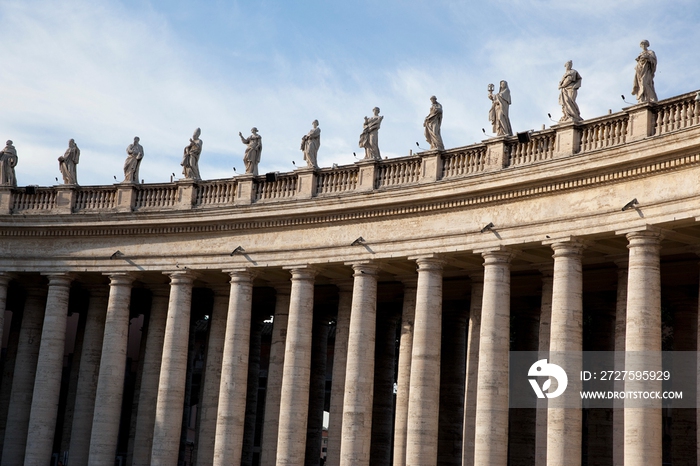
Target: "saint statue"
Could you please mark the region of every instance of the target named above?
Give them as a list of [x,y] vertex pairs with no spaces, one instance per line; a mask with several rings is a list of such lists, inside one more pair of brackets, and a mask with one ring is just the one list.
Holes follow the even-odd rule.
[[139,169],[141,161],[144,155],[143,147],[139,144],[140,138],[135,136],[134,142],[127,147],[126,151],[128,155],[124,165],[124,172],[125,176],[124,181],[126,183],[139,183]]
[[492,123],[493,131],[497,136],[512,135],[512,130],[509,118],[509,108],[511,101],[510,91],[507,82],[503,80],[500,83],[500,88],[498,94],[493,94],[494,87],[493,83],[488,85],[488,97],[492,102],[492,106],[489,112],[489,119]]
[[16,187],[17,183],[15,173],[15,167],[18,161],[17,153],[12,141],[8,140],[5,147],[0,153],[0,186],[5,186]]
[[201,180],[198,164],[199,159],[202,149],[203,141],[199,138],[201,134],[201,129],[197,127],[190,141],[189,145],[184,148],[183,158],[181,164],[184,167],[182,172],[186,179],[191,179],[197,181]]
[[244,138],[241,132],[238,132],[242,142],[247,145],[244,156],[244,162],[246,170],[246,174],[258,175],[258,165],[261,159],[262,145],[262,138],[258,133],[258,129],[254,126],[251,130],[251,134],[248,138]]
[[317,161],[317,155],[320,145],[320,131],[318,120],[314,120],[312,123],[313,128],[308,133],[302,137],[301,145],[300,149],[303,151],[304,159],[307,163],[307,166],[315,169],[319,169]]
[[579,108],[576,102],[577,92],[581,86],[582,78],[578,72],[572,68],[572,61],[570,60],[565,63],[565,72],[560,82],[558,87],[560,91],[559,99],[559,103],[562,107],[563,115],[559,122],[566,122],[570,121],[577,122],[582,121]]
[[657,65],[657,58],[653,51],[648,49],[649,45],[649,40],[643,40],[640,44],[642,51],[636,59],[637,62],[633,86],[632,94],[636,96],[639,103],[650,102],[654,102],[658,101],[654,86],[654,77]]
[[424,131],[426,140],[430,145],[430,150],[444,150],[444,147],[440,131],[443,113],[442,105],[438,103],[437,98],[433,95],[430,99],[432,103],[429,115],[425,118],[424,123],[425,131]]
[[365,148],[365,159],[370,159],[381,160],[380,150],[378,144],[378,132],[384,116],[379,116],[380,110],[377,106],[373,110],[373,116],[364,118],[363,130],[360,136],[359,143],[359,147]]
[[59,164],[59,168],[63,177],[64,184],[69,185],[78,185],[77,178],[77,165],[79,162],[80,151],[74,140],[75,139],[69,139],[69,146],[64,155],[58,158]]

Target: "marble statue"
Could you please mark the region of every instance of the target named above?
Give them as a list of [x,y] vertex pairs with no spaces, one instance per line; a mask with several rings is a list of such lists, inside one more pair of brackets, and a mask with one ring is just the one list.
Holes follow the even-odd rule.
[[128,155],[124,165],[124,172],[125,176],[124,181],[126,183],[139,183],[139,169],[141,161],[144,155],[143,147],[139,144],[140,138],[135,136],[134,142],[127,147],[126,151]]
[[202,149],[203,141],[199,138],[201,134],[201,129],[197,127],[190,141],[189,145],[184,148],[183,158],[181,164],[184,167],[182,172],[186,179],[191,179],[197,181],[201,180],[198,164]]
[[430,145],[430,150],[444,150],[444,146],[440,132],[443,113],[442,105],[437,100],[435,96],[430,96],[431,106],[429,115],[424,119],[425,135],[426,140]]
[[59,164],[59,168],[63,177],[64,184],[69,185],[78,185],[77,178],[77,165],[79,162],[80,151],[74,140],[75,139],[69,139],[69,146],[64,155],[58,158]]
[[8,140],[5,147],[0,152],[0,186],[7,186],[16,187],[17,183],[15,173],[15,167],[18,161],[17,153],[12,141]]
[[639,103],[650,102],[654,102],[658,101],[654,86],[654,77],[657,65],[657,58],[653,51],[648,49],[649,45],[649,40],[643,40],[640,44],[642,51],[636,59],[637,62],[633,86],[632,94],[636,96]]
[[258,165],[261,159],[262,145],[262,138],[258,133],[258,129],[254,126],[251,130],[251,135],[245,139],[240,131],[239,134],[242,142],[247,145],[244,156],[244,162],[246,170],[246,174],[258,175]]
[[373,117],[364,117],[363,129],[359,141],[359,146],[365,149],[365,159],[370,159],[381,160],[380,150],[378,144],[378,132],[384,116],[379,116],[380,110],[377,106],[373,110]]
[[561,117],[560,122],[566,122],[570,121],[577,122],[582,121],[579,108],[576,102],[577,92],[581,86],[582,78],[578,72],[572,68],[572,61],[570,60],[565,63],[565,72],[558,86],[560,92],[559,97],[559,103],[562,107],[563,116]]
[[493,131],[497,136],[512,135],[512,130],[509,118],[509,108],[511,101],[510,91],[507,82],[502,79],[498,93],[493,94],[494,88],[493,84],[488,84],[488,97],[492,102],[492,106],[489,112],[489,119],[492,123]]
[[320,131],[318,120],[314,120],[312,123],[313,128],[308,133],[302,137],[301,145],[300,149],[303,151],[304,159],[307,163],[307,166],[315,169],[319,169],[317,159],[317,155],[320,145]]

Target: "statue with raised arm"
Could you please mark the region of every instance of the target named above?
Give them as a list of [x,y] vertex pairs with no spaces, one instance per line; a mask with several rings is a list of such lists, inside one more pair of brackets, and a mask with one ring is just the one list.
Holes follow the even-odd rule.
[[258,165],[261,159],[262,145],[262,137],[258,133],[258,129],[254,126],[251,130],[251,134],[248,138],[244,138],[241,132],[239,132],[239,136],[242,142],[247,145],[244,156],[244,162],[246,170],[246,174],[258,175]]
[[378,144],[378,133],[384,116],[379,116],[380,110],[377,106],[373,110],[373,116],[364,118],[363,130],[360,136],[359,142],[359,146],[365,149],[365,159],[370,159],[381,160],[380,150]]
[[512,135],[512,130],[509,118],[509,107],[511,103],[511,97],[507,82],[502,79],[498,93],[493,94],[494,88],[493,84],[488,84],[488,97],[492,102],[492,106],[489,112],[489,119],[492,123],[493,131],[497,136]]
[[15,167],[18,161],[17,153],[12,140],[8,140],[5,147],[0,152],[0,186],[7,186],[16,187],[17,183],[15,173]]
[[582,121],[579,108],[576,102],[577,92],[581,86],[582,78],[578,72],[572,68],[572,61],[570,60],[565,63],[565,72],[558,86],[560,92],[559,97],[559,103],[562,107],[563,116],[561,117],[560,122],[567,122],[569,121],[578,122]]
[[126,183],[139,183],[139,169],[141,161],[144,155],[143,147],[139,144],[140,138],[135,136],[134,142],[127,147],[126,151],[128,155],[124,165],[124,172],[125,176],[124,181]]
[[320,131],[318,119],[312,122],[312,129],[307,134],[302,137],[301,145],[300,149],[303,151],[304,157],[308,167],[316,169],[319,169],[317,158],[317,154],[320,147]]
[[181,164],[184,167],[182,172],[186,179],[191,179],[197,181],[201,180],[200,171],[199,173],[198,163],[202,150],[203,142],[200,138],[201,133],[201,129],[197,127],[190,141],[189,145],[184,148],[183,158]]
[[63,177],[64,184],[69,185],[78,185],[77,178],[77,165],[79,162],[80,151],[74,139],[69,139],[69,148],[65,151],[64,155],[58,158],[59,164],[59,168]]
[[649,45],[649,40],[643,40],[640,44],[642,51],[636,59],[637,63],[635,73],[632,94],[636,96],[639,103],[650,102],[657,102],[657,97],[654,85],[654,78],[657,65],[657,58],[653,51],[648,49]]
[[424,119],[425,136],[426,140],[430,145],[430,150],[444,150],[444,147],[440,131],[443,113],[442,105],[437,100],[435,96],[430,96],[431,103],[432,102],[429,115]]

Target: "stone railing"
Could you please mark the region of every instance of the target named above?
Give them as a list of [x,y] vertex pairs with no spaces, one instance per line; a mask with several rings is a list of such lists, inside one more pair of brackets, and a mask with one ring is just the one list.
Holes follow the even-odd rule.
[[558,124],[547,130],[531,131],[527,142],[519,142],[515,136],[494,137],[477,144],[441,151],[430,151],[390,160],[362,160],[352,165],[318,170],[301,168],[289,173],[260,176],[241,175],[232,179],[203,181],[181,180],[177,182],[147,185],[122,183],[116,185],[87,187],[69,186],[11,188],[0,186],[0,214],[93,213],[101,211],[122,212],[169,210],[182,210],[220,206],[246,206],[261,202],[296,199],[301,200],[335,194],[347,195],[391,187],[430,183],[445,179],[461,178],[573,156],[584,153],[617,147],[700,125],[700,93],[695,91],[658,102],[634,105],[616,113],[578,123]]
[[582,126],[580,152],[585,152],[620,145],[626,142],[628,131],[629,115],[619,113],[614,115],[596,119],[589,122],[585,122]]
[[200,206],[233,204],[235,199],[237,184],[232,180],[216,180],[214,181],[206,181],[196,185],[196,191],[194,205],[198,207]]
[[470,148],[462,148],[458,150],[452,150],[445,153],[442,157],[443,169],[442,178],[450,178],[458,176],[470,175],[475,173],[484,172],[486,165],[486,145]]
[[89,210],[106,210],[113,209],[115,205],[117,191],[116,188],[111,187],[107,188],[90,187],[88,188],[81,188],[76,191],[75,196],[75,200],[74,211]]
[[378,164],[376,171],[375,187],[378,188],[419,182],[421,171],[421,157],[412,157],[408,158],[396,159]]
[[318,172],[316,176],[316,195],[320,195],[332,193],[337,193],[355,190],[357,185],[359,171],[357,167],[344,167],[333,169],[325,169]]
[[530,141],[521,143],[516,141],[509,145],[508,157],[509,157],[507,166],[517,166],[526,165],[554,158],[556,135],[556,131],[551,129],[531,134]]

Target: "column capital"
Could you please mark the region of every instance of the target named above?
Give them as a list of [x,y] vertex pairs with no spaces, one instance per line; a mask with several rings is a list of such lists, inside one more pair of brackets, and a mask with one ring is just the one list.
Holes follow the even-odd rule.
[[292,276],[291,278],[293,281],[297,280],[301,280],[312,281],[315,277],[319,271],[314,266],[306,265],[299,265],[295,266],[282,267],[286,270],[289,270]]
[[645,229],[647,230],[633,231],[626,233],[627,240],[629,241],[627,248],[641,246],[654,246],[659,247],[663,237],[662,233],[656,229]]
[[5,272],[0,272],[0,286],[7,286],[12,279],[14,278],[13,274],[12,274]]
[[131,273],[127,272],[113,272],[109,273],[103,273],[103,275],[109,277],[110,281],[109,286],[130,286],[133,282],[135,278]]
[[365,261],[360,262],[345,263],[350,266],[354,269],[353,277],[364,275],[370,275],[374,276],[378,275],[379,271],[379,267],[376,263]]
[[629,258],[627,257],[623,257],[625,258],[620,258],[613,261],[616,265],[618,267],[619,271],[622,271],[627,272],[627,271],[629,264]]
[[191,285],[198,276],[196,272],[186,269],[184,270],[168,271],[164,271],[163,274],[167,275],[170,279],[170,285],[180,285],[182,284],[187,285]]
[[339,293],[352,293],[354,283],[353,279],[349,278],[347,279],[333,280],[333,284],[338,288]]
[[228,281],[227,284],[218,284],[209,286],[209,289],[211,289],[215,296],[223,297],[228,298],[230,294],[230,286]]
[[445,260],[435,255],[429,256],[408,257],[410,259],[414,259],[418,267],[418,272],[425,271],[442,271],[445,264]]
[[285,295],[289,296],[291,293],[291,283],[288,281],[276,281],[271,283],[271,285],[275,290],[277,295]]
[[586,246],[585,242],[578,239],[573,239],[563,241],[558,241],[550,243],[551,248],[553,249],[554,253],[553,257],[562,257],[581,256]]
[[484,259],[484,265],[489,265],[498,263],[502,263],[509,264],[519,251],[512,249],[504,247],[499,247],[490,249],[474,251],[476,253],[480,253]]
[[148,288],[151,292],[152,296],[157,296],[168,297],[169,295],[169,286],[166,284],[152,284],[154,285],[149,285]]
[[71,284],[74,278],[74,275],[70,273],[43,273],[42,275],[47,276],[49,283],[49,287],[57,286],[70,287]]
[[249,268],[238,268],[234,269],[223,270],[224,272],[229,274],[230,278],[229,283],[233,283],[252,282],[256,275],[257,275],[256,271]]
[[484,274],[483,270],[479,270],[481,271],[475,271],[468,273],[468,275],[472,283],[483,283],[484,279]]
[[403,284],[404,290],[410,290],[408,289],[415,290],[417,287],[417,279],[418,279],[417,275],[409,275],[405,276],[398,277],[398,278],[401,282]]
[[547,278],[549,279],[553,278],[554,271],[554,267],[553,264],[549,264],[538,267],[538,269],[541,274],[543,279]]

